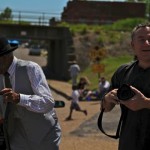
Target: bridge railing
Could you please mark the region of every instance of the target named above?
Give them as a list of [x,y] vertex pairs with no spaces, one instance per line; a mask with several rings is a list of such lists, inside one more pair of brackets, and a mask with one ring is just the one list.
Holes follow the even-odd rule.
[[[43,12],[27,11],[20,11],[12,10],[12,20],[16,22],[14,23],[18,23],[18,24],[23,21],[28,22],[31,24],[36,25],[41,25],[46,26],[50,25],[50,20],[53,18],[55,18],[56,21],[59,21],[60,19],[61,18],[59,13],[51,13]],[[4,10],[0,10],[0,13],[4,12]]]

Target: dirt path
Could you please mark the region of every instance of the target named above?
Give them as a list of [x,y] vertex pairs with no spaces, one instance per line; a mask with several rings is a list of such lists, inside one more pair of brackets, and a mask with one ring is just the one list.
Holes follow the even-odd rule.
[[[112,149],[116,150],[117,148],[117,141],[115,140],[111,140],[111,139],[106,137],[100,133],[97,129],[97,133],[95,133],[96,129],[93,129],[93,127],[91,126],[87,126],[87,124],[85,124],[85,128],[91,133],[84,133],[83,129],[80,130],[78,129],[81,127],[83,123],[91,119],[94,115],[98,113],[99,109],[99,103],[95,102],[81,102],[80,105],[82,108],[86,108],[88,111],[88,116],[84,116],[82,113],[78,112],[74,112],[73,115],[74,120],[70,121],[65,121],[65,117],[68,115],[69,111],[70,102],[66,102],[66,107],[62,109],[57,109],[57,111],[59,119],[62,129],[63,136],[62,137],[62,141],[60,146],[60,150],[92,150],[90,149],[97,150],[110,150],[108,149],[114,150]],[[95,128],[98,128],[97,127],[96,120],[90,120],[95,122],[91,123]],[[79,130],[79,132],[80,133],[70,134],[74,131],[77,131],[75,130]]]
[[[62,129],[62,140],[60,146],[60,150],[111,150],[117,150],[117,146],[118,142],[119,141],[111,139],[102,134],[98,129],[97,124],[97,117],[99,112],[100,106],[100,105],[99,101],[88,101],[80,102],[80,104],[81,108],[86,109],[87,109],[88,113],[87,117],[83,114],[79,112],[73,112],[73,120],[69,121],[64,120],[68,115],[69,113],[70,101],[66,99],[65,98],[54,94],[54,98],[64,100],[66,104],[64,108],[58,108],[56,109],[58,116]],[[71,86],[65,82],[61,82],[52,80],[47,82],[53,87],[67,94],[71,94]],[[113,127],[112,128],[116,125],[112,124],[114,125],[109,124]],[[110,121],[114,119],[112,118],[111,117]]]

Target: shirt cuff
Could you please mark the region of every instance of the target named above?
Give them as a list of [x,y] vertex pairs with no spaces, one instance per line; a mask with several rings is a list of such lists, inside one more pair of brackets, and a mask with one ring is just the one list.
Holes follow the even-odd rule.
[[30,95],[20,94],[20,102],[17,104],[23,106],[27,106],[29,102],[30,97],[29,99]]

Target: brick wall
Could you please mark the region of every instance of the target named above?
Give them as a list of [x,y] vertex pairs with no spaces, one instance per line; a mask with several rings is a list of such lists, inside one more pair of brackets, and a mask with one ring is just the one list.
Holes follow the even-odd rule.
[[146,4],[142,3],[120,2],[109,2],[91,1],[78,1],[74,0],[72,1],[68,1],[67,5],[64,9],[61,16],[61,20],[64,21],[72,23],[86,23],[91,24],[96,23],[100,24],[107,23],[111,23],[120,19],[131,18],[140,17],[145,18]]

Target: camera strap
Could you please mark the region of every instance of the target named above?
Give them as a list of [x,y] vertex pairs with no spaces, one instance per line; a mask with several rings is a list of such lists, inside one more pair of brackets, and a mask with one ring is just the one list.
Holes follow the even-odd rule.
[[[117,139],[121,136],[120,135],[122,124],[125,120],[127,113],[127,111],[124,106],[123,108],[122,106],[121,110],[121,114],[117,128],[116,135],[110,135],[105,132],[103,128],[102,123],[103,114],[105,109],[103,107],[98,118],[97,124],[99,129],[101,132],[109,137],[116,139]],[[123,78],[125,82],[126,81],[127,81],[131,73],[131,71],[136,62],[133,62],[132,64],[125,67],[125,71],[124,76],[126,78]]]
[[125,111],[122,111],[118,125],[116,133],[116,135],[110,135],[105,132],[103,128],[102,123],[103,114],[105,109],[103,108],[100,113],[100,115],[99,115],[97,124],[100,131],[104,134],[112,138],[117,139],[119,138],[122,124],[123,120],[126,115],[124,114],[127,114],[123,112]]

